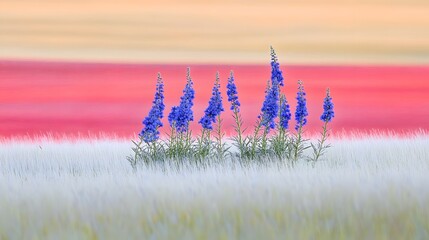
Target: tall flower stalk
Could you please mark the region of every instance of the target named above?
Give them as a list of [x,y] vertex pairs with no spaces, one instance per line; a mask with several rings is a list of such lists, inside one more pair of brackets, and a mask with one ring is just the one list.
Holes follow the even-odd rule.
[[295,117],[296,122],[295,129],[297,131],[293,144],[293,160],[296,162],[301,156],[304,150],[308,148],[308,146],[305,146],[305,141],[306,143],[307,139],[303,139],[303,128],[307,123],[307,119],[308,113],[306,103],[306,94],[304,89],[303,82],[299,80],[298,83],[298,90],[296,100],[297,100],[297,104],[296,108]]
[[[270,47],[271,53],[271,79],[273,82],[275,78],[277,82],[280,86],[284,86],[284,78],[278,62],[278,59],[274,49],[271,45]],[[274,82],[271,83],[274,84]]]
[[151,143],[156,142],[159,138],[160,133],[158,129],[163,126],[162,120],[163,116],[163,112],[165,108],[164,99],[164,85],[163,80],[159,72],[158,75],[155,94],[152,107],[149,112],[148,116],[142,122],[145,126],[139,135],[142,140],[147,143]]
[[190,75],[190,68],[187,68],[187,82],[183,91],[183,94],[180,99],[180,103],[178,106],[174,106],[168,116],[168,120],[171,128],[170,138],[168,142],[168,156],[172,158],[180,158],[189,157],[191,152],[192,142],[191,131],[189,130],[189,126],[190,122],[194,120],[192,108],[193,106],[193,101],[195,97],[195,91],[193,88],[193,82]]
[[183,133],[189,131],[189,126],[190,122],[194,120],[192,108],[193,106],[193,101],[195,97],[195,91],[193,88],[193,82],[190,75],[190,68],[187,68],[187,83],[183,91],[183,95],[181,97],[179,106],[174,106],[171,111],[168,117],[169,122],[172,127],[177,131],[175,132]]
[[321,139],[319,139],[317,145],[311,144],[313,151],[313,156],[311,159],[314,163],[325,153],[326,149],[330,147],[330,144],[326,144],[326,141],[329,136],[329,134],[328,123],[331,122],[335,115],[334,112],[334,105],[332,101],[332,98],[330,94],[330,90],[329,87],[326,91],[326,96],[324,100],[323,108],[324,110],[320,118],[321,121],[323,121],[323,125],[321,135]]
[[271,86],[269,86],[265,98],[262,109],[261,120],[261,124],[263,127],[263,133],[261,139],[260,149],[262,154],[265,155],[267,154],[268,146],[268,140],[267,136],[271,129],[275,129],[276,125],[275,120],[279,113],[280,103],[280,87],[284,85],[284,80],[282,72],[279,65],[277,56],[273,47],[270,45],[271,55]]
[[[164,99],[164,85],[163,80],[160,73],[158,73],[156,88],[154,99],[149,113],[142,122],[144,126],[139,135],[139,142],[137,143],[133,141],[135,148],[133,148],[135,154],[133,159],[129,159],[134,169],[136,166],[138,158],[142,158],[147,164],[151,160],[155,161],[163,159],[162,152],[159,145],[157,143],[160,133],[159,128],[163,126],[162,120],[163,116],[163,112],[165,108]],[[143,142],[146,145],[142,146]]]
[[[209,149],[210,150],[211,141],[210,138],[210,132],[214,129],[212,124],[217,122],[217,127],[216,132],[217,134],[216,139],[216,143],[215,148],[217,157],[222,158],[224,153],[223,149],[225,145],[222,143],[223,133],[221,129],[222,120],[220,116],[222,111],[224,110],[222,103],[222,98],[220,90],[219,73],[218,71],[216,74],[216,79],[213,88],[211,97],[209,101],[209,104],[205,111],[205,115],[201,118],[199,122],[203,128],[202,133],[202,139],[198,142],[204,143],[208,143]],[[199,150],[204,150],[203,153],[207,153],[210,151],[206,151],[206,147]],[[204,154],[200,157],[205,157]]]
[[234,144],[238,149],[238,153],[240,158],[244,158],[247,152],[248,138],[244,138],[244,129],[242,128],[243,122],[240,111],[240,103],[238,97],[237,87],[235,83],[234,72],[231,70],[227,85],[227,92],[228,100],[231,104],[230,108],[233,112],[234,124],[235,122],[234,129],[235,133],[236,131],[236,136],[232,137]]

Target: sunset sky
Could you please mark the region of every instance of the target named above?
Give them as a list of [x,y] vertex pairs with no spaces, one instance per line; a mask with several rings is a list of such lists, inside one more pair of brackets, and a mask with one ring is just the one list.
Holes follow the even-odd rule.
[[[198,120],[207,104],[216,71],[220,71],[223,90],[230,70],[235,72],[246,124],[251,128],[261,108],[266,80],[270,78],[269,49],[270,44],[276,49],[286,81],[284,90],[293,110],[298,79],[303,80],[307,91],[310,117],[309,130],[316,131],[321,125],[318,118],[322,111],[322,102],[326,87],[331,87],[336,113],[332,127],[338,132],[382,130],[411,131],[429,128],[429,1],[401,0],[347,1],[333,0],[279,1],[131,1],[71,0],[19,1],[5,0],[0,2],[0,136],[42,135],[47,133],[72,135],[104,132],[121,136],[130,136],[140,131],[141,121],[149,110],[154,91],[157,72],[162,72],[166,86],[166,116],[172,106],[178,103],[185,80],[186,67],[190,65],[196,89],[195,115]],[[230,111],[224,114],[227,131],[231,130]]]

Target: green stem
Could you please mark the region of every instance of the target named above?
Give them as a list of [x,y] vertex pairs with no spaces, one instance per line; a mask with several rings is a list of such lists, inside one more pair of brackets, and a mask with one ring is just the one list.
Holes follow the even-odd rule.
[[142,140],[143,139],[139,138],[139,142],[137,146],[137,151],[135,151],[134,160],[134,164],[138,163],[137,162],[138,151],[142,150],[141,149]]
[[222,120],[219,113],[218,117],[217,115],[218,120],[217,129],[217,135],[218,137],[217,142],[218,140],[217,147],[217,151],[218,157],[219,159],[223,158],[223,150],[222,139],[223,135],[221,130],[222,124]]
[[234,111],[234,117],[236,124],[236,131],[238,136],[238,140],[237,141],[240,153],[240,156],[243,157],[244,149],[242,137],[242,133],[241,126],[242,128],[241,116],[240,118],[239,113],[235,108]]
[[327,126],[328,122],[326,120],[323,126],[323,128],[322,137],[320,143],[318,147],[318,149],[315,155],[314,161],[317,161],[321,155],[322,153],[323,148],[324,148],[323,146],[325,142],[327,139],[327,133],[328,131]]
[[152,157],[152,161],[156,161],[157,159],[156,160],[157,156],[157,145],[155,140],[152,144],[152,151],[151,149],[152,154],[151,152]]
[[262,139],[261,147],[263,154],[266,154],[267,148],[267,141],[268,127],[265,127],[264,130],[263,134]]
[[211,132],[210,130],[206,130],[206,138],[204,143],[205,145],[205,149],[206,147],[205,152],[206,150],[205,154],[205,158],[206,157],[210,154],[211,146]]
[[141,145],[143,141],[139,136],[139,142],[136,147],[137,147],[134,155],[133,161],[131,163],[134,173],[135,172],[137,171],[137,163],[138,159],[137,158],[139,154],[140,151],[141,153]]
[[188,127],[188,130],[186,132],[186,140],[184,150],[184,156],[189,156],[191,144],[192,144],[191,133],[191,132]]
[[198,146],[196,147],[198,147],[197,151],[199,160],[201,160],[209,155],[210,151],[210,130],[203,128],[202,130],[201,137],[197,142]]
[[278,144],[277,149],[276,155],[280,160],[287,149],[287,145],[286,136],[286,130],[282,127],[280,126],[277,137],[276,136]]
[[302,124],[300,124],[297,134],[297,137],[296,142],[294,146],[295,147],[294,155],[294,159],[295,163],[297,161],[299,156],[300,148],[302,137],[301,138],[302,132]]
[[255,128],[253,137],[252,141],[251,158],[254,159],[256,151],[257,139],[257,137],[259,133],[261,126],[260,122],[257,122],[257,126]]
[[174,122],[173,125],[171,127],[170,140],[168,148],[168,154],[170,158],[174,158],[175,154],[175,131]]
[[187,143],[187,132],[185,133],[181,132],[180,134],[179,132],[179,139],[177,140],[178,148],[178,155],[183,161],[184,154],[185,156],[184,150]]

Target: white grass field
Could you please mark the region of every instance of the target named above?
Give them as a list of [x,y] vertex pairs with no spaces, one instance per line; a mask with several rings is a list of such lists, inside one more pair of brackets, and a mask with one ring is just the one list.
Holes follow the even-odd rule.
[[171,169],[166,171],[142,169],[134,174],[125,157],[131,153],[130,142],[121,140],[70,141],[64,140],[57,142],[48,139],[37,141],[8,140],[0,143],[0,239],[429,239],[429,137],[423,134],[405,138],[372,136],[364,138],[332,140],[333,146],[328,152],[325,158],[313,167],[305,162],[293,168],[280,165],[262,167],[255,165],[248,168],[232,167],[230,163],[203,169],[188,168],[177,171]]

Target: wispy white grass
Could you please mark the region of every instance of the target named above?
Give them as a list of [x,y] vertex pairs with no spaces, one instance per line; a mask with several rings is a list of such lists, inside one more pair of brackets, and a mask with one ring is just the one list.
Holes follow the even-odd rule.
[[158,169],[142,169],[135,173],[124,157],[131,154],[130,143],[122,140],[70,141],[65,140],[57,142],[46,139],[35,142],[27,141],[6,141],[0,144],[0,239],[213,239],[429,239],[429,138],[423,134],[407,138],[368,136],[364,138],[338,139],[332,141],[333,146],[322,160],[313,168],[310,164],[302,163],[293,168],[278,164],[268,166],[252,165],[248,168],[226,163],[204,169],[187,168],[176,171],[173,167],[165,172]]

